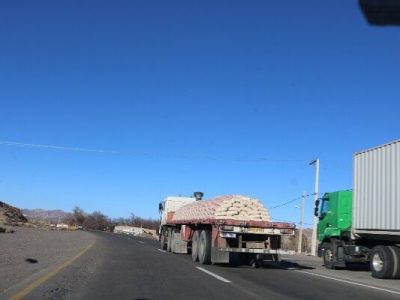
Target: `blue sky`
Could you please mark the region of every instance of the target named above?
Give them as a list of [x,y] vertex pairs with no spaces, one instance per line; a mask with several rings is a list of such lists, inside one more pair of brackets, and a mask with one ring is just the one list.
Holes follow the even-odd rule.
[[[399,138],[400,44],[400,29],[393,27],[371,27],[366,23],[355,1],[338,1],[121,1],[4,1],[0,3],[0,141],[105,150],[110,152],[74,151],[0,144],[0,199],[18,207],[72,210],[76,204],[88,212],[99,210],[112,217],[135,215],[157,218],[157,203],[168,195],[189,195],[198,190],[203,191],[207,198],[223,194],[245,194],[259,198],[269,208],[297,197],[304,191],[313,193],[314,169],[307,164],[314,156],[321,159],[320,192],[352,188],[352,152]],[[270,211],[275,220],[297,221],[300,215],[295,202]],[[307,198],[306,224],[312,223],[312,199]]]

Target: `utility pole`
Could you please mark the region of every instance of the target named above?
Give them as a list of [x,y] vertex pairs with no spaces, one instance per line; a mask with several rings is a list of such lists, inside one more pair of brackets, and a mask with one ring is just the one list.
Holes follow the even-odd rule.
[[[313,208],[315,208],[316,201],[318,200],[319,190],[319,160],[318,158],[310,162],[310,166],[315,164],[315,180],[314,199],[314,204]],[[314,215],[314,210],[313,212],[313,223],[312,240],[311,251],[311,255],[314,256],[316,255],[316,251],[317,233],[317,224],[318,220],[317,216]]]
[[303,192],[301,199],[300,212],[300,228],[298,240],[298,254],[301,254],[302,250],[302,241],[304,222],[304,210],[305,202],[306,192]]

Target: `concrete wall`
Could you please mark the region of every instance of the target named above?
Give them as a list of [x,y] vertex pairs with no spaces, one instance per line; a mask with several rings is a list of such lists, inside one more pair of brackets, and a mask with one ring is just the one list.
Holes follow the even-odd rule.
[[115,226],[114,231],[114,233],[120,233],[125,234],[138,235],[143,234],[143,228],[130,226]]

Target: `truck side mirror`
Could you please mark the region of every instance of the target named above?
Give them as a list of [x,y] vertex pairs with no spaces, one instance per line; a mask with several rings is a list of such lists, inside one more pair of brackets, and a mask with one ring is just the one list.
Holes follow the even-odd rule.
[[318,217],[318,213],[320,200],[318,198],[315,202],[314,215],[314,216]]
[[159,204],[159,212],[161,213],[162,212],[164,207],[163,208],[163,204],[161,201]]

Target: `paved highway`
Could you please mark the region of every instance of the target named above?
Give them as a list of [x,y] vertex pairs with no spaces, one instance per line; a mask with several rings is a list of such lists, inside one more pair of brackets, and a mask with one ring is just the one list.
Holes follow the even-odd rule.
[[387,281],[371,279],[368,271],[326,270],[321,267],[321,263],[313,258],[302,257],[292,258],[291,262],[287,261],[278,266],[255,269],[248,267],[205,266],[192,263],[189,255],[170,254],[160,250],[156,241],[141,238],[103,233],[94,233],[97,239],[93,245],[68,260],[57,269],[45,273],[34,281],[19,286],[19,290],[14,292],[14,299],[180,299],[351,299],[400,299],[400,281],[391,280]]

